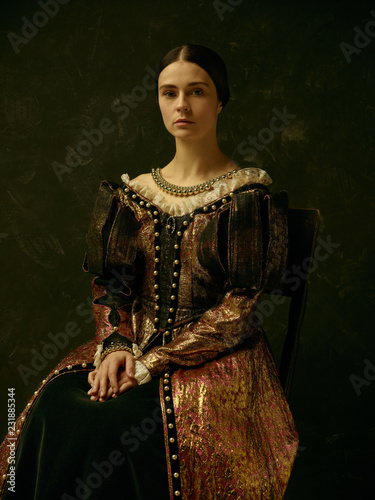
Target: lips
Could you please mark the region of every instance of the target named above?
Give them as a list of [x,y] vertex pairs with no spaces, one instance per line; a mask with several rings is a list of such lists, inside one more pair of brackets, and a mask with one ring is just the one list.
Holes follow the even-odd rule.
[[181,119],[183,118],[179,119],[174,122],[175,124],[178,123],[193,123],[192,121],[185,119]]

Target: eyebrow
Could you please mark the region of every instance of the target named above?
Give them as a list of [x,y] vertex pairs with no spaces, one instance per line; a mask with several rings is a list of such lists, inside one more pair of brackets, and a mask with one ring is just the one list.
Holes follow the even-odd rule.
[[[188,87],[198,85],[204,85],[208,87],[210,86],[205,82],[201,81],[196,81],[198,82],[192,82],[187,85]],[[160,86],[159,89],[160,90],[163,88],[167,87],[172,88],[177,88],[177,86],[172,84],[164,84]]]

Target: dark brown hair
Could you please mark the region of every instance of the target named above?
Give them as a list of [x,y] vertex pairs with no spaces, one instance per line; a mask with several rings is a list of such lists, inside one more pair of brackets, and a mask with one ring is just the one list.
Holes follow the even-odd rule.
[[227,77],[227,72],[225,64],[221,57],[213,50],[201,45],[192,44],[188,43],[174,48],[167,53],[159,62],[156,67],[155,82],[156,80],[156,92],[158,97],[158,82],[160,73],[170,64],[178,60],[182,60],[194,63],[198,65],[206,71],[214,82],[217,91],[218,97],[222,104],[222,108],[224,108],[230,97],[230,92]]

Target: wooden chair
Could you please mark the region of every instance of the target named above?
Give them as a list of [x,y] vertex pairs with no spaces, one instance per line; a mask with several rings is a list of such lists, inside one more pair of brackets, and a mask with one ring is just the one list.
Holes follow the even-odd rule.
[[296,362],[300,331],[305,312],[307,297],[307,283],[313,257],[319,225],[320,213],[318,209],[298,209],[288,208],[289,249],[287,271],[285,275],[283,287],[283,295],[291,297],[289,310],[288,325],[287,331],[283,347],[279,370],[279,377],[287,399],[289,400],[291,388]]

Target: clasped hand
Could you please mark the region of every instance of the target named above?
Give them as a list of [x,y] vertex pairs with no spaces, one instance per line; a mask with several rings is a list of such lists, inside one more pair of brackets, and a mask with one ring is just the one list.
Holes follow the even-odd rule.
[[91,400],[103,402],[112,397],[116,397],[133,387],[138,385],[134,377],[135,371],[135,363],[134,356],[130,353],[126,351],[118,351],[108,354],[98,368],[88,374],[88,381],[92,388],[88,392]]

